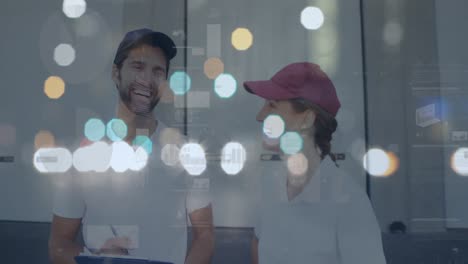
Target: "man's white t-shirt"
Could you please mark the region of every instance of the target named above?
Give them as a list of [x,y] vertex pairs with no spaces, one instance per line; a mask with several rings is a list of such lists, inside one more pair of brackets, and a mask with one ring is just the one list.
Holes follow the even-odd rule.
[[[88,249],[99,249],[107,239],[117,236],[125,236],[131,239],[129,254],[135,256],[181,264],[185,262],[187,243],[187,214],[197,209],[209,206],[210,198],[208,190],[191,189],[194,179],[189,176],[180,168],[171,167],[164,164],[161,159],[161,146],[159,138],[162,131],[167,128],[159,121],[157,128],[152,137],[153,150],[144,169],[138,172],[132,171],[121,173],[114,172],[111,167],[104,173],[84,173],[74,172],[63,175],[63,179],[57,186],[54,201],[53,213],[58,216],[70,218],[82,218],[84,243]],[[94,157],[98,159],[103,157]]]
[[264,162],[259,183],[258,210],[257,221],[255,227],[255,233],[259,241],[259,263],[272,264],[279,263],[300,264],[309,263],[332,264],[385,264],[380,230],[370,202],[364,192],[350,177],[346,175],[327,157],[321,163],[319,168],[300,194],[289,202],[287,196],[287,166],[282,162]]

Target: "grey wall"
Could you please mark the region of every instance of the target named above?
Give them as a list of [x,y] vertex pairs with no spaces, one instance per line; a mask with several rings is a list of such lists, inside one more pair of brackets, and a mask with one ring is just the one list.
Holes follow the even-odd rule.
[[463,201],[468,201],[468,177],[459,175],[454,172],[450,165],[450,159],[455,150],[459,147],[466,147],[468,140],[456,141],[451,136],[453,131],[468,131],[467,118],[467,112],[464,108],[456,107],[455,102],[461,105],[465,105],[468,98],[468,78],[467,74],[468,68],[468,53],[465,51],[468,44],[468,39],[465,33],[465,29],[468,24],[468,19],[466,15],[466,10],[468,10],[468,2],[459,0],[451,0],[447,1],[435,1],[437,9],[437,25],[438,51],[440,66],[441,88],[440,93],[457,110],[447,113],[447,118],[451,120],[446,134],[447,147],[443,149],[444,159],[445,192],[446,226],[450,228],[468,228],[468,212],[466,203]]
[[[0,70],[2,78],[2,87],[0,123],[15,126],[16,140],[9,145],[1,145],[0,155],[10,155],[15,157],[15,163],[0,163],[0,219],[47,221],[51,219],[52,184],[58,175],[40,175],[34,168],[32,163],[34,151],[34,137],[39,130],[49,130],[54,134],[58,145],[70,147],[75,141],[75,137],[82,137],[82,125],[76,121],[94,112],[108,116],[113,110],[113,104],[102,104],[102,98],[109,98],[109,103],[114,100],[109,68],[116,45],[115,39],[120,38],[120,26],[122,22],[122,1],[88,3],[88,15],[97,23],[95,27],[98,31],[90,36],[77,36],[78,22],[66,18],[61,11],[61,1],[52,1],[40,2],[31,1],[27,4],[9,1],[2,4],[0,20],[4,26],[1,44],[1,56],[3,60]],[[57,66],[53,60],[53,50],[61,42],[71,43],[76,47],[77,60],[66,69]],[[60,75],[66,82],[65,94],[60,100],[54,101],[47,98],[43,91],[44,81],[51,75]]]
[[[366,49],[367,61],[369,137],[371,145],[377,145],[395,151],[400,159],[400,168],[394,176],[383,178],[372,178],[371,187],[373,203],[381,225],[385,226],[395,220],[402,221],[414,232],[444,231],[446,219],[444,197],[444,171],[448,161],[444,156],[446,122],[440,122],[425,128],[417,127],[415,117],[416,109],[422,105],[428,96],[436,98],[440,97],[439,45],[447,45],[460,37],[453,35],[451,40],[440,38],[441,32],[448,32],[436,23],[441,17],[439,13],[440,5],[446,5],[446,1],[436,7],[433,1],[365,1]],[[402,31],[401,43],[390,45],[385,41],[386,26],[390,22],[400,24]],[[452,12],[444,12],[442,20],[449,20],[458,15]],[[461,199],[454,199],[453,203],[462,205]],[[458,23],[458,28],[462,27],[466,23]]]

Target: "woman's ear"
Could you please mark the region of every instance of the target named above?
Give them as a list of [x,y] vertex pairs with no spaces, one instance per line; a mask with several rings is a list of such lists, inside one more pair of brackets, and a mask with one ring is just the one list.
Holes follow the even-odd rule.
[[305,115],[303,123],[301,129],[303,130],[307,130],[312,128],[314,124],[316,117],[316,113],[309,109],[304,113]]

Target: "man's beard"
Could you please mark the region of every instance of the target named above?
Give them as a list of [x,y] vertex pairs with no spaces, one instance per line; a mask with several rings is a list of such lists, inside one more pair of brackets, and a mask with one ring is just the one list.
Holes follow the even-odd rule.
[[119,94],[121,100],[130,111],[137,115],[142,116],[148,117],[151,116],[152,112],[158,103],[160,99],[158,96],[156,100],[151,99],[150,103],[145,102],[141,102],[138,98],[136,98],[137,95],[132,94],[132,88],[128,87],[125,89],[118,88]]

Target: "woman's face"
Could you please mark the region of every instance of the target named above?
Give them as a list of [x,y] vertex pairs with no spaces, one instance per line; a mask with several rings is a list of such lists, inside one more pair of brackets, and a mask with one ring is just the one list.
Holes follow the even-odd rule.
[[264,106],[261,108],[256,117],[257,121],[262,123],[270,115],[275,114],[281,116],[285,123],[286,130],[296,130],[300,128],[299,124],[303,121],[304,117],[304,113],[297,113],[293,108],[291,103],[287,100],[265,100]]
[[[285,127],[285,131],[294,131],[299,132],[303,127],[305,122],[310,121],[310,111],[300,112],[296,112],[292,105],[290,101],[286,100],[265,100],[265,103],[258,113],[256,117],[256,121],[263,123],[266,118],[271,115],[279,115],[283,119]],[[263,145],[266,149],[274,151],[279,151],[279,139],[269,139],[264,133],[263,138]]]

